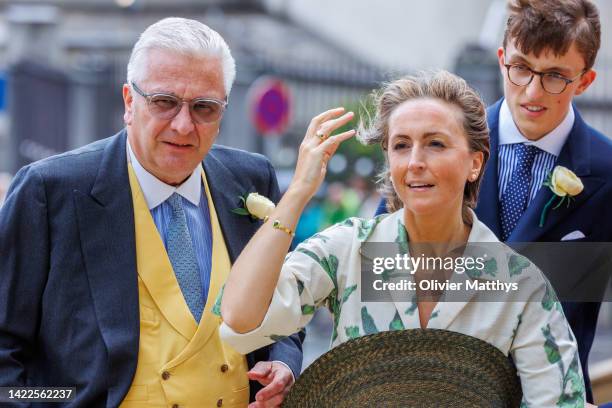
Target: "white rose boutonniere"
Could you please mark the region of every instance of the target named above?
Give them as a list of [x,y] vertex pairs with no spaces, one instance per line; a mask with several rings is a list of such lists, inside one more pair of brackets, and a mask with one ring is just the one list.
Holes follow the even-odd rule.
[[556,209],[566,201],[568,208],[573,197],[581,193],[584,187],[582,181],[570,170],[562,166],[556,166],[553,170],[547,177],[543,185],[548,186],[554,194],[547,203],[543,209],[541,214],[539,226],[542,228],[545,222],[547,213],[550,207],[553,203],[555,199],[560,198],[558,203],[552,210]]
[[235,208],[231,212],[241,215],[248,215],[256,219],[265,219],[275,208],[275,204],[265,196],[260,195],[257,193],[249,193],[246,197],[242,196],[239,197],[243,204],[244,208]]

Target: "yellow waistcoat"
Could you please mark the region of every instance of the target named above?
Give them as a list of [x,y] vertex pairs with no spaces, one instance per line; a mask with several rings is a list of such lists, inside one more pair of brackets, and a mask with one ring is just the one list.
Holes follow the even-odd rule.
[[229,272],[231,265],[204,173],[203,178],[210,211],[210,217],[213,242],[210,287],[204,312],[199,327],[187,306],[177,281],[159,233],[154,223],[133,169],[130,164],[129,177],[134,208],[140,315],[140,337],[137,369],[130,389],[121,406],[128,408],[173,407],[247,407],[249,398],[249,390],[246,359],[220,340],[219,333],[220,318],[210,312],[216,297]]

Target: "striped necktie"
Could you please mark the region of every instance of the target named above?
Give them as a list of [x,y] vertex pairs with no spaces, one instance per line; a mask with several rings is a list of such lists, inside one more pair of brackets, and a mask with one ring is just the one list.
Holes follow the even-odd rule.
[[172,210],[166,237],[167,252],[173,268],[175,275],[187,304],[197,323],[199,323],[204,309],[204,303],[202,291],[202,287],[197,260],[188,228],[185,214],[182,203],[182,197],[176,193],[167,198]]

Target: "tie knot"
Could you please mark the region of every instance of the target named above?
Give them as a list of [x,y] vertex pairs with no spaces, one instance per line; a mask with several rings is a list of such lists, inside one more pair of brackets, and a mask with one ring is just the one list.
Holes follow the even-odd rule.
[[536,146],[530,145],[526,145],[525,143],[521,143],[516,146],[516,154],[519,160],[523,161],[521,160],[533,161],[533,160],[540,149],[539,150]]
[[182,200],[180,195],[176,193],[173,193],[167,200],[171,207],[173,211],[181,211],[183,207],[182,204]]
[[516,151],[517,159],[521,162],[529,165],[530,167],[533,162],[536,155],[539,150],[539,148],[535,146],[531,145],[527,145],[523,143],[521,143],[516,146]]

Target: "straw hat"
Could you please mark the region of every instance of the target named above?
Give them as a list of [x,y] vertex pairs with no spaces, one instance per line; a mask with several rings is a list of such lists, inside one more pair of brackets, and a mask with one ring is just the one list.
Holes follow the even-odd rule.
[[484,341],[461,333],[434,329],[413,329],[383,332],[358,338],[344,343],[324,354],[303,372],[287,397],[282,407],[331,407],[335,408],[388,407],[519,407],[522,395],[521,387],[514,365],[501,351]]

